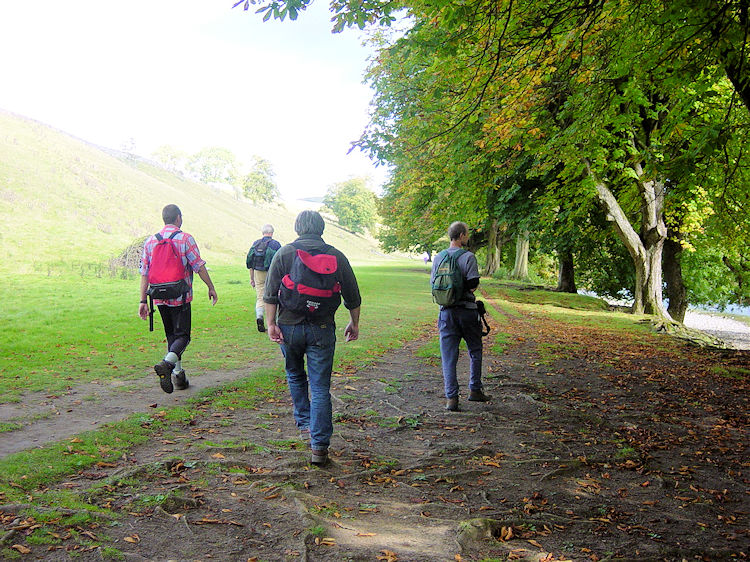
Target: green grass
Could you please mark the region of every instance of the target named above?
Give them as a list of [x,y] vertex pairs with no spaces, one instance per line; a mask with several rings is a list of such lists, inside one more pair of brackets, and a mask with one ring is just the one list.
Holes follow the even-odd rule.
[[[148,333],[148,324],[137,317],[138,279],[87,278],[79,279],[26,275],[9,279],[0,291],[6,303],[4,329],[0,334],[0,348],[4,350],[0,365],[0,402],[13,402],[26,390],[60,394],[73,385],[94,380],[133,379],[152,376],[152,365],[163,356],[164,338],[160,319],[156,313],[154,332]],[[246,269],[239,267],[216,267],[211,272],[220,299],[215,308],[209,305],[203,283],[196,278],[196,298],[193,305],[193,338],[185,356],[185,367],[188,372],[246,368],[248,364],[279,359],[278,347],[269,341],[267,335],[253,329],[254,293],[247,283],[231,283],[247,276]],[[355,269],[363,296],[360,340],[346,343],[339,341],[337,349],[339,360],[351,364],[365,364],[384,351],[419,333],[436,312],[426,287],[415,281],[417,274],[401,265],[359,265]],[[337,316],[339,340],[349,315],[342,305]],[[392,295],[398,295],[398,306]]]
[[[181,423],[188,423],[207,412],[254,407],[261,401],[285,391],[285,380],[279,347],[253,328],[253,295],[246,283],[235,283],[246,274],[241,267],[218,267],[212,272],[221,299],[217,307],[210,307],[199,289],[194,311],[194,338],[185,357],[186,369],[202,370],[256,367],[246,377],[217,388],[203,390],[189,400],[187,405],[150,413],[142,413],[67,440],[15,454],[0,460],[0,491],[7,501],[28,501],[29,494],[37,505],[79,505],[76,509],[95,510],[73,492],[51,492],[43,489],[100,461],[113,462],[135,446]],[[85,278],[85,282],[68,284],[62,289],[54,285],[59,279],[20,276],[8,281],[4,289],[8,308],[6,328],[0,335],[0,348],[7,350],[0,361],[0,397],[7,401],[26,391],[63,392],[69,386],[96,379],[152,377],[150,366],[162,354],[163,338],[159,324],[153,334],[146,331],[146,324],[136,317],[136,280]],[[352,367],[361,368],[377,361],[381,354],[423,334],[434,325],[437,309],[430,299],[426,273],[408,264],[355,265],[363,299],[359,341],[337,343],[334,375],[355,378]],[[593,308],[564,309],[558,304],[540,304],[533,291],[526,291],[538,304],[512,303],[511,307],[521,312],[541,309],[553,317],[572,322],[626,330],[637,337],[648,330],[637,325],[633,317]],[[374,409],[364,413],[382,425],[395,426],[402,423],[416,430],[421,423],[419,419],[380,418]],[[501,352],[508,343],[505,333],[493,333],[493,351]],[[425,357],[440,357],[436,339],[432,339],[420,352]],[[343,306],[336,320],[339,339],[349,316]],[[19,304],[36,298],[45,304],[31,310]],[[389,459],[378,459],[377,467],[389,468]],[[254,446],[248,443],[227,443],[214,446]],[[293,447],[292,441],[276,443],[280,447]],[[14,289],[22,295],[21,299],[12,298]],[[386,381],[397,391],[399,382]],[[496,286],[488,288],[493,297]]]
[[602,299],[577,294],[557,292],[549,289],[527,288],[521,283],[512,283],[508,281],[502,281],[495,279],[482,280],[482,287],[500,298],[514,303],[555,306],[567,309],[593,311],[608,311],[608,304]]
[[[284,391],[285,381],[279,347],[252,327],[252,300],[248,286],[228,283],[239,275],[237,268],[218,268],[213,274],[220,294],[228,304],[212,307],[199,299],[195,304],[193,340],[185,358],[186,369],[239,368],[262,359],[277,365],[256,369],[247,377],[217,388],[203,390],[190,399],[187,405],[166,409],[163,415],[138,414],[98,430],[37,449],[17,453],[0,460],[0,489],[8,500],[16,499],[101,461],[114,461],[129,449],[177,423],[188,423],[207,409],[251,408],[263,399]],[[53,306],[51,295],[44,296],[48,305],[34,313],[12,303],[11,320],[0,337],[0,347],[9,351],[0,361],[0,397],[6,400],[26,391],[63,392],[69,386],[96,379],[151,376],[150,366],[162,352],[163,338],[159,324],[150,335],[135,314],[135,281],[101,278],[67,286],[64,293],[67,303],[62,309]],[[381,354],[420,334],[437,313],[421,274],[403,265],[362,265],[355,267],[363,297],[360,339],[353,342],[338,341],[335,364],[337,370],[374,363]],[[40,287],[53,288],[53,281],[38,277],[35,282],[16,286],[28,299]],[[336,320],[339,338],[349,314],[342,308]],[[59,496],[34,496],[39,503],[63,501]],[[101,289],[102,299],[94,304],[90,297],[92,287]],[[112,315],[111,311],[129,311]]]

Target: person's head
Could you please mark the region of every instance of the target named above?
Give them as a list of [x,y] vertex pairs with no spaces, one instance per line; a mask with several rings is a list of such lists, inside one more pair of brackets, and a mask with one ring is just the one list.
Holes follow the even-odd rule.
[[325,227],[325,222],[321,215],[317,211],[309,210],[304,210],[296,217],[294,228],[298,235],[312,234],[313,235],[321,236]]
[[448,230],[448,235],[451,241],[459,241],[464,234],[468,239],[468,227],[466,223],[458,221],[451,224]]
[[274,232],[274,230],[273,226],[269,224],[266,224],[262,226],[261,232],[263,236],[272,236]]
[[181,221],[182,217],[181,211],[178,206],[173,204],[169,204],[163,208],[162,215],[163,220],[165,225],[170,223],[179,227],[178,221]]

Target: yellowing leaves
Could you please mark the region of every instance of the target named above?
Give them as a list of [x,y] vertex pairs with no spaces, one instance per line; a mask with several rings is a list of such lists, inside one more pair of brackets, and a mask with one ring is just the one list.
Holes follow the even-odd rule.
[[328,537],[316,537],[315,539],[315,543],[316,545],[325,546],[335,546],[336,542],[334,538]]

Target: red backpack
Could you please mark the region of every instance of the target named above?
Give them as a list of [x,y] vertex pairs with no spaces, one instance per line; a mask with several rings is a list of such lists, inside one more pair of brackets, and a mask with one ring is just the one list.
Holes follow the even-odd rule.
[[329,254],[331,247],[327,245],[322,249],[308,252],[298,248],[289,273],[283,277],[279,291],[279,300],[283,308],[302,316],[309,320],[321,321],[331,317],[335,313],[341,302],[341,284],[336,280],[337,266],[337,259],[335,255]]
[[185,268],[173,238],[182,231],[178,230],[165,239],[158,232],[155,236],[158,242],[153,249],[148,275],[149,288],[147,293],[154,299],[162,300],[175,299],[186,295],[189,289],[185,279]]

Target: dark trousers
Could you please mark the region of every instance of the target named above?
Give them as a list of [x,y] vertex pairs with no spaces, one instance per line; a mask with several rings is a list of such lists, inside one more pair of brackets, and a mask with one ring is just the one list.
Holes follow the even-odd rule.
[[174,352],[181,359],[183,353],[190,341],[191,325],[191,303],[187,303],[179,306],[158,305],[158,309],[162,319],[167,343],[168,352]]
[[451,398],[458,397],[459,387],[457,375],[457,365],[460,340],[464,339],[467,345],[470,361],[470,368],[469,389],[474,390],[482,390],[483,386],[481,381],[482,363],[482,324],[477,309],[469,309],[458,306],[440,310],[438,324],[445,396]]

